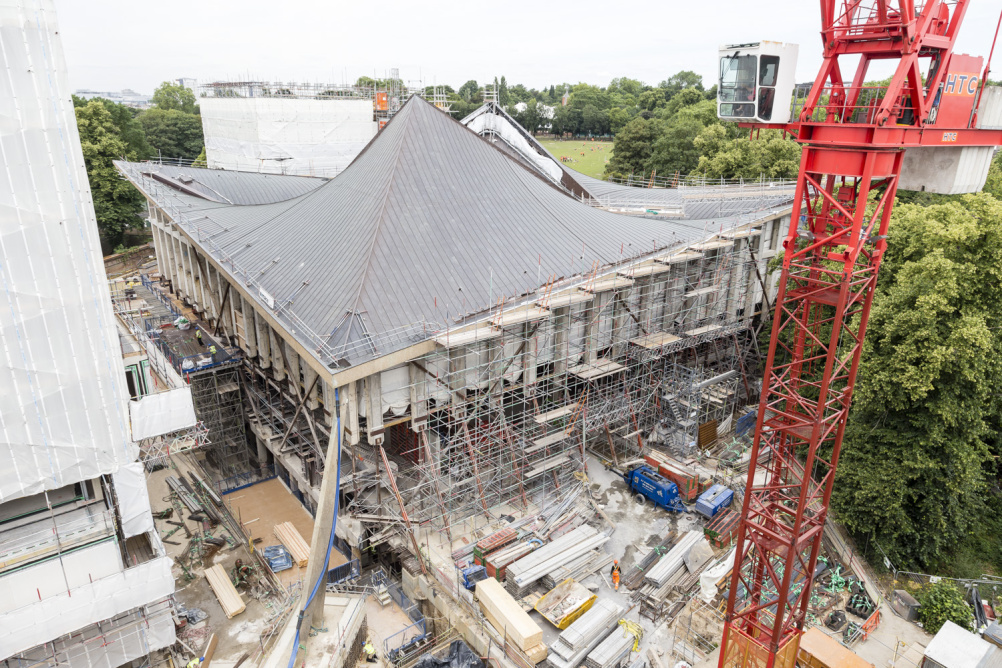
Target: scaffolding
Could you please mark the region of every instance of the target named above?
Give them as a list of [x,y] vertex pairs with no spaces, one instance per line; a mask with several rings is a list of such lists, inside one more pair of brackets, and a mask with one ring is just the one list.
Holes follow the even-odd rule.
[[[762,229],[750,226],[604,276],[589,275],[579,285],[543,288],[535,302],[512,309],[502,302],[478,325],[439,334],[435,351],[340,391],[357,393],[347,400],[362,408],[357,432],[348,436],[352,469],[342,481],[347,511],[364,521],[400,517],[402,501],[412,524],[451,535],[453,526],[480,515],[493,521],[503,515],[521,514],[541,504],[586,469],[586,451],[599,452],[608,460],[634,461],[652,446],[683,457],[716,445],[717,432],[726,430],[736,409],[746,403],[753,391],[746,375],[755,322],[761,313],[764,291],[755,260]],[[401,490],[400,501],[384,487],[389,472]],[[391,471],[382,471],[380,448],[385,450]],[[397,521],[379,534],[386,535],[400,529]],[[383,398],[379,409],[372,409],[373,395]]]
[[216,470],[219,479],[224,479],[245,473],[250,469],[251,454],[247,445],[245,429],[245,414],[241,388],[240,362],[233,361],[210,369],[187,374],[192,394],[192,399],[196,416],[207,431],[206,455],[209,462]]

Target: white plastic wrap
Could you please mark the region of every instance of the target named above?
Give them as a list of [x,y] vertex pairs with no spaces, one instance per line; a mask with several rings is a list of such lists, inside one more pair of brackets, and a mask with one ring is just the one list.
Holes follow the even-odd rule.
[[179,389],[148,395],[137,401],[132,401],[129,405],[132,424],[132,436],[135,441],[171,433],[193,427],[197,421],[193,405],[190,386]]
[[138,452],[129,435],[128,392],[88,183],[72,104],[52,0],[15,1],[0,0],[0,48],[5,68],[0,76],[0,144],[4,158],[0,176],[0,449],[0,502],[57,488],[117,470],[120,465],[136,460]]
[[381,380],[380,385],[383,415],[389,410],[395,416],[402,416],[409,410],[410,393],[409,389],[410,381],[409,367],[404,365],[381,372]]
[[10,656],[77,630],[97,620],[107,619],[174,593],[174,580],[171,574],[172,559],[161,557],[73,589],[70,594],[63,593],[0,615],[0,656]]
[[365,99],[217,98],[207,97],[199,100],[205,140],[207,164],[211,168],[316,176],[333,176],[348,165],[376,133],[377,125],[373,118],[372,100]]
[[143,466],[141,463],[135,462],[120,468],[113,476],[114,485],[120,511],[123,532],[126,538],[145,533],[154,529],[154,525]]
[[484,113],[477,116],[467,124],[468,128],[479,134],[489,131],[501,136],[505,142],[516,148],[525,159],[530,161],[539,169],[555,182],[560,182],[564,172],[552,157],[540,155],[529,143],[523,135],[504,118],[492,113]]
[[699,577],[700,585],[700,598],[707,603],[711,602],[718,592],[716,583],[730,571],[733,565],[735,554],[735,549],[731,549],[725,556],[702,572]]

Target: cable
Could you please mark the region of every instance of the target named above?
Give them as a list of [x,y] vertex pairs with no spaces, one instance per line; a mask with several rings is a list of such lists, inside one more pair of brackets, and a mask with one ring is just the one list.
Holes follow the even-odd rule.
[[290,659],[287,668],[294,668],[300,644],[300,633],[306,612],[320,588],[321,584],[326,580],[330,554],[334,544],[335,531],[339,509],[341,458],[341,436],[339,402],[339,391],[336,387],[334,391],[335,396],[337,443],[336,478],[336,483],[334,493],[334,509],[332,525],[327,549],[325,555],[324,565],[318,578],[308,598],[300,611]]

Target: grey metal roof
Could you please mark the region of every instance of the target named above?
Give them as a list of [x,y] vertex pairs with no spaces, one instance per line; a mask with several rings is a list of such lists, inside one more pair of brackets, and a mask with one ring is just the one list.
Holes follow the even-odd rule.
[[414,96],[343,173],[308,193],[283,202],[250,206],[213,206],[177,220],[205,251],[252,291],[325,363],[358,363],[409,345],[497,304],[499,298],[524,295],[546,283],[549,277],[570,278],[656,251],[702,239],[720,226],[715,220],[655,220],[618,215],[577,202],[427,102]]
[[[670,208],[683,207],[684,217],[689,219],[719,215],[731,216],[745,214],[768,208],[792,199],[793,189],[772,192],[765,188],[749,188],[746,197],[736,196],[733,187],[708,186],[673,188],[649,188],[625,185],[601,180],[576,171],[554,156],[498,104],[492,101],[486,103],[459,121],[467,126],[475,119],[485,114],[491,114],[497,117],[498,122],[508,123],[517,135],[521,136],[538,155],[549,159],[559,168],[561,175],[559,185],[573,195],[579,197],[586,196],[603,206],[615,208],[630,207]],[[706,206],[708,200],[726,199],[726,205]],[[505,144],[507,150],[517,155],[520,151],[515,147]],[[533,166],[534,171],[544,178],[550,177]],[[532,160],[522,159],[523,164],[533,167]]]
[[246,205],[264,204],[287,200],[304,194],[324,184],[328,179],[305,176],[293,176],[201,168],[146,162],[115,161],[116,166],[123,172],[128,171],[131,176],[145,175],[177,190],[179,194],[187,198],[192,197],[223,204]]

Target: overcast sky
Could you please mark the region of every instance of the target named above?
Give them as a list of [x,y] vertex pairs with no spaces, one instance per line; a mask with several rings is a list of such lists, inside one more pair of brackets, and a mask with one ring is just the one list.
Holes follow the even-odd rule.
[[[653,85],[681,69],[695,70],[711,85],[716,77],[716,48],[722,43],[768,39],[801,44],[797,81],[812,81],[821,61],[819,3],[815,0],[719,0],[618,2],[582,0],[484,2],[406,1],[215,0],[155,2],[140,0],[56,0],[72,89],[115,91],[127,88],[149,94],[161,81],[190,76],[202,81],[243,79],[333,83],[352,82],[360,75],[383,77],[395,66],[407,83],[460,85],[470,78],[482,83],[504,74],[509,82],[533,87],[579,81],[605,86],[612,77],[629,76]],[[1000,10],[998,0],[970,2],[956,52],[987,56]],[[996,49],[994,79],[1002,75],[1002,47]]]

